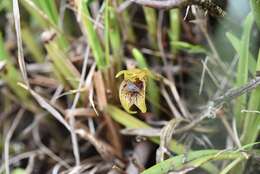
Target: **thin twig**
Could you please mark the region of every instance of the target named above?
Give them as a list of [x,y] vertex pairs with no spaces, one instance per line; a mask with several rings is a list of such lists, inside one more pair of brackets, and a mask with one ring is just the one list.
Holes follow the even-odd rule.
[[252,80],[246,84],[241,87],[237,88],[230,89],[229,91],[228,91],[223,95],[213,100],[215,106],[222,104],[225,102],[228,102],[242,95],[251,91],[260,85],[260,77],[256,77],[256,78]]
[[203,66],[206,71],[208,72],[209,76],[212,80],[215,85],[218,89],[220,88],[220,84],[218,80],[210,69],[208,68],[206,60],[205,63],[203,60],[202,62]]
[[4,146],[4,154],[5,168],[5,172],[6,174],[10,174],[9,161],[9,151],[10,141],[15,130],[19,123],[22,118],[23,115],[25,111],[25,109],[21,108],[23,109],[20,109],[13,122],[6,136]]
[[[38,150],[32,150],[34,151],[30,151],[19,154],[17,156],[13,156],[13,157],[9,159],[9,165],[18,163],[20,161],[24,159],[28,158],[33,155],[35,155],[35,154],[39,155],[42,153]],[[4,172],[5,168],[4,166],[7,161],[4,161],[2,165],[1,163],[0,169],[0,173],[2,174]]]
[[[89,56],[90,49],[89,46],[88,46],[85,53],[84,58],[82,70],[80,80],[76,94],[74,98],[73,103],[69,111],[73,110],[75,109],[80,97],[80,90],[84,84],[84,79],[86,75],[87,68],[87,64]],[[76,167],[78,167],[80,164],[80,156],[78,144],[77,137],[75,133],[75,118],[74,116],[70,116],[69,119],[69,124],[71,128],[70,131],[71,135],[71,139],[72,143],[73,151],[74,154]],[[69,113],[68,115],[70,115]]]
[[31,90],[26,86],[24,84],[18,83],[18,85],[19,85],[23,88],[27,90],[30,90],[31,95],[34,97],[37,102],[42,108],[46,110],[54,116],[55,118],[56,119],[61,123],[70,131],[70,127],[68,123],[65,120],[61,114],[50,104],[41,96],[37,93],[31,89]]
[[182,118],[181,114],[179,112],[175,106],[174,106],[173,102],[170,98],[170,97],[165,88],[166,87],[162,87],[161,92],[163,96],[168,104],[171,110],[174,115],[175,118],[180,118],[178,119]]
[[220,118],[228,133],[233,141],[236,145],[236,146],[240,148],[241,146],[241,145],[240,141],[237,141],[236,135],[231,127],[228,122],[225,116],[220,116]]
[[[159,13],[158,21],[157,32],[158,47],[162,58],[163,64],[166,67],[168,64],[168,60],[167,62],[165,51],[163,46],[162,29],[164,14],[164,10],[160,10]],[[181,112],[184,117],[188,117],[189,115],[188,111],[186,109],[183,104],[181,100],[178,92],[175,85],[171,82],[174,82],[174,78],[173,80],[171,72],[167,69],[166,74],[168,79],[171,84],[172,85],[169,85],[171,91],[178,105]]]

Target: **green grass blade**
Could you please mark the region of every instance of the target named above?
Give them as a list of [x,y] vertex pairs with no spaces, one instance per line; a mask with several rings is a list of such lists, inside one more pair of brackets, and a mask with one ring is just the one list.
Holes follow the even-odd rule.
[[74,66],[69,60],[64,52],[60,48],[57,40],[56,39],[52,41],[49,41],[51,42],[45,44],[45,47],[50,58],[52,60],[55,67],[57,71],[65,80],[66,78],[67,84],[69,84],[74,89],[78,89],[79,77],[80,76],[78,72]]
[[46,29],[46,27],[52,27],[59,35],[59,44],[61,49],[66,50],[67,50],[68,46],[68,42],[66,38],[66,36],[60,27],[58,22],[59,16],[57,10],[57,8],[54,1],[50,0],[42,1],[25,0],[21,0],[22,5],[24,6],[26,10],[30,13],[37,23],[38,24],[44,29]]
[[105,14],[104,18],[105,24],[105,58],[106,64],[109,64],[110,60],[110,45],[109,41],[110,37],[109,38],[110,34],[109,32],[110,30],[109,31],[110,26],[109,13],[109,0],[105,0]]
[[44,28],[45,27],[49,24],[50,25],[55,26],[54,22],[53,24],[52,22],[44,12],[40,10],[40,9],[36,4],[35,5],[33,1],[29,0],[22,0],[20,1],[23,7],[30,13],[31,17],[31,22],[33,22],[40,26]]
[[143,7],[145,18],[147,25],[148,35],[150,43],[153,49],[156,49],[157,47],[157,20],[156,13],[155,9],[147,7]]
[[[174,10],[170,10],[170,29],[169,33],[170,39],[172,43],[180,40],[181,23],[180,14],[180,10],[178,9],[172,9]],[[172,52],[174,56],[175,55],[178,53],[178,49],[172,44],[171,45],[171,52]]]
[[22,30],[22,36],[23,42],[28,50],[32,55],[32,60],[33,58],[36,62],[41,63],[45,60],[44,59],[43,53],[37,42],[34,37],[34,35],[32,35],[32,31],[27,27],[23,27]]
[[[125,38],[125,40],[130,41],[128,42],[134,43],[136,42],[136,38],[133,27],[131,21],[131,17],[130,17],[128,9],[124,9],[126,10],[122,10],[124,11],[120,13],[122,14],[118,14],[120,19],[121,19],[121,21],[123,25],[122,30],[126,33],[123,33]],[[117,3],[120,4],[124,2],[123,0],[117,0]]]
[[193,54],[198,53],[202,53],[206,54],[208,53],[206,49],[203,47],[199,45],[194,45],[187,42],[179,41],[175,41],[171,43],[171,46],[175,48],[173,49],[183,50],[188,52],[189,53]]
[[[227,31],[226,36],[233,47],[237,53],[239,53],[241,44],[241,42],[236,36],[229,32],[228,33]],[[256,66],[256,61],[253,56],[251,52],[249,52],[249,57],[248,61],[249,71],[251,74],[255,74]]]
[[115,9],[111,7],[109,9],[109,14],[110,26],[109,30],[110,36],[110,42],[112,49],[114,61],[116,64],[117,70],[118,72],[121,68],[123,59],[123,49],[122,45],[123,45],[120,33],[120,30],[116,15],[117,15]]
[[230,171],[231,170],[238,164],[243,160],[243,157],[240,157],[238,158],[233,161],[222,170],[220,174],[228,174]]
[[44,11],[54,24],[58,25],[58,17],[59,19],[58,14],[57,8],[56,6],[55,1],[51,0],[43,0],[45,1],[34,0],[35,5],[36,4]]
[[35,108],[33,106],[32,102],[29,97],[28,92],[20,87],[17,83],[20,82],[22,82],[22,78],[21,74],[17,70],[11,60],[10,56],[6,51],[4,45],[4,41],[2,37],[2,35],[0,32],[0,62],[4,62],[5,64],[3,68],[0,72],[0,78],[4,80],[13,93],[18,97],[20,101],[24,101],[23,102],[22,104],[26,106],[29,110],[34,111],[35,111]]
[[99,39],[96,32],[95,33],[94,25],[90,19],[91,19],[91,16],[89,10],[87,6],[88,0],[79,0],[78,3],[79,10],[79,14],[81,14],[81,18],[83,23],[83,29],[85,29],[85,32],[87,36],[87,40],[89,45],[90,45],[94,57],[96,62],[99,69],[103,69],[107,67],[108,64],[107,64],[103,50]]
[[[242,145],[254,143],[256,139],[259,132],[259,128],[258,128],[260,124],[260,116],[255,113],[252,113],[250,112],[243,115],[245,117],[244,121],[243,130],[241,137],[241,141]],[[260,100],[259,102],[260,94],[260,88],[258,87],[251,93],[248,104],[248,110],[259,110],[260,108]],[[233,173],[235,174],[239,174],[243,172],[245,167],[245,163],[243,163],[240,165],[236,168],[235,167]],[[260,49],[259,51],[256,70],[260,70]],[[252,146],[249,147],[252,148]]]
[[[251,12],[247,17],[245,21],[243,29],[244,29],[241,41],[240,50],[238,53],[239,53],[239,59],[237,72],[236,85],[238,87],[243,85],[247,83],[248,79],[248,64],[249,54],[250,36],[253,23],[253,16]],[[238,128],[241,128],[243,122],[244,116],[245,115],[241,114],[241,109],[246,107],[246,95],[243,95],[238,98],[235,104],[235,112],[236,120]]]
[[250,2],[251,6],[255,21],[260,31],[260,1],[258,0],[250,0]]
[[[249,144],[255,142],[256,139],[259,131],[258,126],[260,124],[259,119],[260,116],[258,114],[249,112],[244,116],[246,117],[245,120],[244,126],[243,133],[241,138],[242,144]],[[253,91],[250,96],[248,110],[258,110],[260,107],[260,99],[259,101],[260,95],[260,89],[259,87]],[[256,71],[260,71],[260,51],[259,49],[257,64]]]

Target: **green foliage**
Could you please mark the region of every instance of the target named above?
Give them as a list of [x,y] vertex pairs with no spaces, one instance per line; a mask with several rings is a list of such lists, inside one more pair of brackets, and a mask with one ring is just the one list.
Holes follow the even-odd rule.
[[151,44],[152,48],[156,49],[157,47],[157,18],[155,9],[147,7],[143,7],[145,18],[147,25],[148,35],[150,42],[150,46]]
[[[250,94],[248,100],[246,95],[241,96],[236,100],[235,107],[235,113],[238,131],[241,135],[241,141],[242,145],[251,144],[249,143],[254,143],[258,135],[259,131],[257,127],[260,123],[259,116],[255,113],[250,111],[255,111],[260,109],[260,100],[259,102],[260,95],[260,91],[258,87]],[[243,85],[248,82],[248,72],[254,75],[260,70],[260,50],[258,56],[257,63],[253,56],[250,52],[250,38],[251,32],[253,25],[253,15],[254,14],[250,13],[245,20],[245,22],[243,25],[243,33],[240,41],[237,37],[230,33],[225,34],[229,40],[239,56],[238,69],[237,67],[236,86],[238,87]],[[234,161],[224,169],[222,173],[226,173],[232,169],[232,173],[242,173],[245,166],[243,162],[240,166],[237,165],[243,161],[239,158]],[[250,110],[247,112],[241,112],[242,109]],[[238,166],[237,169],[233,167]]]
[[32,55],[32,60],[33,58],[36,62],[40,63],[43,63],[44,59],[43,53],[39,46],[39,45],[36,40],[31,33],[33,32],[27,27],[23,27],[22,30],[22,37],[23,41],[26,46],[26,47]]
[[[236,86],[238,87],[243,85],[247,83],[248,79],[249,59],[250,54],[249,53],[250,36],[253,23],[253,15],[250,13],[247,17],[243,26],[243,32],[240,45],[240,51],[238,52],[239,58],[237,71],[236,82]],[[237,124],[238,127],[241,128],[244,118],[242,114],[241,115],[241,110],[246,107],[246,95],[242,95],[244,96],[241,96],[237,99],[235,107],[235,112]]]
[[[226,36],[230,42],[237,53],[242,49],[239,47],[243,47],[243,44],[242,46],[241,42],[236,36],[229,32],[228,33],[227,31]],[[256,61],[253,56],[251,52],[249,52],[249,61],[248,59],[249,72],[252,74],[254,74],[256,69]]]
[[117,20],[117,15],[116,11],[113,7],[109,6],[108,9],[109,21],[110,25],[109,26],[110,44],[111,44],[114,61],[115,65],[116,64],[118,72],[120,70],[122,65],[123,59],[123,47],[121,35],[118,21]]
[[53,62],[54,69],[56,69],[56,71],[59,75],[61,77],[66,81],[64,85],[69,84],[73,89],[77,89],[79,81],[79,76],[80,76],[77,70],[74,66],[69,60],[63,50],[60,49],[59,45],[58,40],[55,39],[45,44],[45,47],[49,56]]
[[57,8],[55,2],[56,1],[50,0],[39,1],[37,0],[33,0],[34,3],[38,5],[49,18],[54,24],[58,25],[58,20],[59,18]]
[[[99,69],[103,69],[107,67],[109,62],[108,63],[108,58],[105,58],[105,56],[99,39],[96,31],[95,30],[93,22],[89,19],[91,19],[91,16],[89,10],[87,6],[87,0],[80,0],[78,1],[79,13],[84,26],[83,28],[85,31],[87,36],[87,40],[92,50],[94,58],[95,58],[97,65]],[[106,37],[108,37],[107,35]]]
[[32,102],[28,96],[28,92],[21,88],[17,83],[22,81],[22,78],[20,72],[18,71],[17,70],[12,61],[10,56],[5,49],[4,41],[2,37],[2,35],[0,32],[0,63],[4,65],[3,66],[0,72],[0,78],[4,80],[12,91],[19,99],[20,100],[25,102],[23,104],[29,109],[34,111]]
[[[249,112],[244,115],[245,119],[243,130],[243,134],[242,135],[241,140],[243,144],[247,144],[255,142],[256,139],[259,132],[258,126],[260,125],[260,119],[258,114]],[[253,91],[250,96],[250,98],[248,104],[248,109],[249,111],[253,110],[259,110],[260,108],[260,99],[259,101],[260,95],[260,89],[259,87]],[[257,64],[256,71],[259,71],[260,69],[260,51],[259,49]]]
[[[179,9],[172,9],[174,10],[170,10],[170,28],[169,35],[172,43],[175,43],[179,41],[180,39],[181,26],[180,11]],[[176,55],[178,52],[178,48],[174,47],[177,45],[171,44],[171,50],[174,55]]]
[[258,0],[250,0],[250,2],[253,14],[254,15],[254,19],[260,31],[260,1]]
[[[123,111],[112,105],[110,105],[106,108],[106,112],[117,122],[123,125],[128,128],[147,128],[151,127],[147,124]],[[182,154],[185,152],[185,148],[182,144],[178,143],[175,139],[172,139],[170,143],[170,150],[178,154]],[[208,171],[209,173],[216,174],[218,173],[218,169],[216,167],[209,163],[207,163],[203,165],[202,164],[202,168]],[[160,142],[159,138],[155,137],[148,138],[151,140],[151,141],[156,143],[159,144]],[[169,170],[169,165],[170,164],[166,165],[168,168]],[[181,158],[181,157],[182,156],[178,157]],[[166,168],[165,172],[167,170]]]
[[176,49],[187,51],[187,52],[192,54],[193,53],[205,53],[206,55],[207,51],[207,50],[201,46],[199,45],[195,45],[185,42],[179,41],[175,41],[170,44]]

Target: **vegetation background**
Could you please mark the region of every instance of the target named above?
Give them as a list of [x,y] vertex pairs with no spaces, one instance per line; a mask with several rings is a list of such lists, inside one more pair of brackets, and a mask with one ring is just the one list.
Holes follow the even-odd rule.
[[[0,150],[1,154],[0,165],[0,173],[6,174],[85,173],[134,174],[195,173],[225,174],[260,173],[259,131],[260,127],[260,76],[260,0],[254,0],[210,0],[150,0],[35,0],[0,0]],[[147,73],[141,86],[134,83],[123,89],[119,85],[130,80],[126,78],[115,78],[116,74],[128,72],[132,73],[135,68]],[[127,112],[122,105],[134,102],[128,96],[137,96],[146,101],[146,106],[137,104],[129,109],[138,113]],[[134,73],[135,77],[140,78],[140,74]],[[125,89],[124,93],[118,92]]]

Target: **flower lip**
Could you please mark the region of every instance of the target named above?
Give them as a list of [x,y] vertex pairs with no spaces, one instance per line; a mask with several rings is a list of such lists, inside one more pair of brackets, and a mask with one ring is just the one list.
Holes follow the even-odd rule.
[[138,108],[142,113],[146,112],[145,96],[146,84],[147,74],[146,70],[138,69],[133,69],[131,70],[124,70],[119,72],[116,77],[121,76],[119,75],[124,75],[124,79],[121,83],[119,91],[119,95],[120,101],[123,107],[127,112],[132,113],[137,113],[137,111],[131,109],[136,108]]

